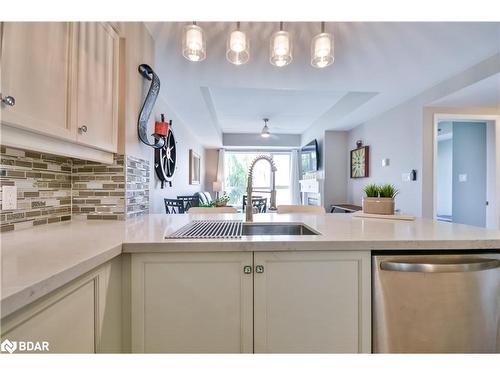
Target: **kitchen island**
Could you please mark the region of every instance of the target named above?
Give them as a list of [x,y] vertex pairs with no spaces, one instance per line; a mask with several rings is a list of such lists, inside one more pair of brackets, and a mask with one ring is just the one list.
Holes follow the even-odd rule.
[[[496,252],[500,247],[500,232],[462,225],[418,219],[414,222],[355,218],[347,214],[308,215],[304,214],[260,214],[254,216],[254,222],[273,223],[302,223],[320,234],[303,236],[271,235],[244,236],[240,239],[168,239],[164,238],[193,220],[213,219],[212,215],[149,215],[123,222],[99,221],[77,221],[50,225],[2,235],[2,325],[4,333],[17,329],[32,317],[33,306],[40,312],[55,304],[45,302],[78,281],[81,285],[62,293],[65,297],[79,291],[82,297],[75,306],[86,307],[86,301],[93,302],[88,311],[97,311],[97,316],[88,320],[87,325],[98,328],[84,347],[91,351],[202,352],[371,352],[371,252],[376,250],[395,251],[469,251]],[[217,215],[217,219],[243,219],[242,214]],[[63,307],[59,313],[64,317],[67,309]],[[108,329],[110,320],[115,325]],[[107,317],[110,313],[121,316]],[[196,324],[208,321],[213,324]],[[174,341],[164,338],[177,337]]]

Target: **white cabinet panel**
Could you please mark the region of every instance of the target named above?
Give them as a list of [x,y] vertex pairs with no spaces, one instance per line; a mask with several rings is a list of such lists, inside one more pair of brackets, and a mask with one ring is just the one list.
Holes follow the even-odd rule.
[[117,134],[118,114],[117,110],[118,100],[118,55],[119,41],[118,36],[109,24],[97,22],[83,22],[78,24],[78,56],[76,86],[74,98],[75,112],[75,126],[78,130],[77,142],[108,151],[116,152],[117,146]]
[[[64,154],[69,149],[69,156],[87,158],[85,148],[98,155],[90,159],[99,160],[109,159],[110,153],[117,151],[118,125],[119,39],[118,35],[109,23],[95,22],[72,23],[54,22],[6,22],[1,24],[1,97],[13,96],[16,104],[12,107],[2,103],[2,128],[9,132],[7,141],[10,145],[45,152],[49,142],[52,152]],[[25,141],[24,131],[29,131],[32,138],[40,137],[39,142]],[[46,136],[53,139],[48,142]]]
[[70,126],[69,117],[69,94],[72,71],[74,27],[71,23],[55,22],[3,22],[2,27],[1,58],[1,93],[3,97],[10,96],[15,97],[15,106],[8,106],[2,103],[2,123],[61,138],[75,140],[77,130]]
[[344,353],[371,352],[370,318],[370,252],[335,252],[305,251],[303,252],[256,252],[254,258],[255,267],[263,266],[263,272],[254,274],[254,329],[255,353]]
[[20,324],[3,334],[1,338],[19,341],[45,341],[49,343],[49,353],[95,353],[95,303],[94,292],[95,284],[93,279],[83,285],[58,299],[54,302],[36,312]]
[[45,341],[49,343],[49,353],[69,353],[122,352],[122,336],[121,332],[122,318],[122,291],[121,258],[117,257],[94,270],[2,319],[1,324],[1,340],[8,339],[15,341]]
[[252,253],[170,253],[166,254],[133,254],[131,278],[132,282],[132,351],[152,353],[228,353],[253,352],[252,324],[253,315],[252,308],[253,291],[252,274],[243,273],[244,266],[252,264]]

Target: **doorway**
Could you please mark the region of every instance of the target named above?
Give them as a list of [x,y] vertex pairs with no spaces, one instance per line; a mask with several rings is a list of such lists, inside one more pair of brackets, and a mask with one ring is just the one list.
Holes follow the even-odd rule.
[[436,220],[485,227],[498,227],[497,206],[496,146],[495,121],[468,119],[455,119],[451,118],[435,121],[435,181],[434,192]]

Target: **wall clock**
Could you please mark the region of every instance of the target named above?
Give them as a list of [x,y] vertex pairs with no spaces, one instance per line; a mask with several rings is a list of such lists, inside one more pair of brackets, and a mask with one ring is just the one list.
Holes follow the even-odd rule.
[[351,178],[361,178],[369,176],[369,146],[364,146],[351,150],[350,168],[351,166]]

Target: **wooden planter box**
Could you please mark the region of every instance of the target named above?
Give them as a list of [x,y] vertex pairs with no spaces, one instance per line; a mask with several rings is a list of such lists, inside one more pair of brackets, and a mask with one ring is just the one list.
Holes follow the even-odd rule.
[[395,206],[393,198],[376,198],[364,197],[362,202],[363,212],[370,214],[393,215],[394,213],[394,208]]

